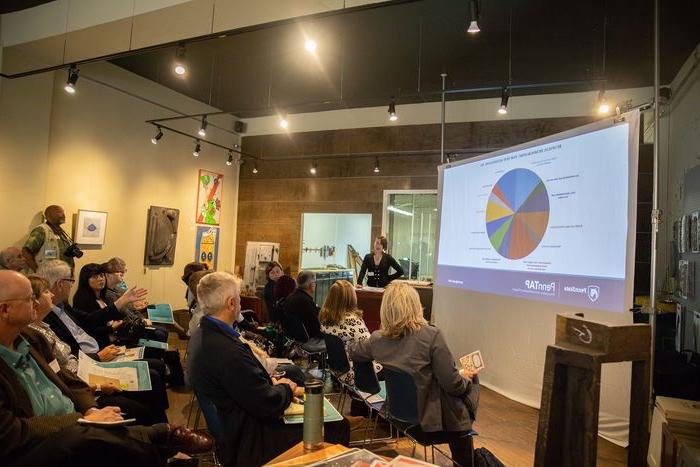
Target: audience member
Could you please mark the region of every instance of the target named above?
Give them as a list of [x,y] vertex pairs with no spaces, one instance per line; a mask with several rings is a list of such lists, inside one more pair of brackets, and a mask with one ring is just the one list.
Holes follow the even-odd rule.
[[28,266],[26,261],[22,254],[22,251],[16,247],[8,247],[1,251],[0,252],[0,270],[4,269],[19,272],[25,272]]
[[281,266],[277,261],[272,261],[266,268],[265,273],[267,278],[267,282],[264,288],[263,295],[268,317],[271,317],[274,303],[275,302],[274,295],[274,288],[277,281],[284,273]]
[[368,340],[361,341],[353,348],[352,359],[356,362],[375,360],[384,366],[398,369],[411,375],[416,385],[420,416],[420,428],[426,432],[446,431],[453,435],[449,445],[454,460],[461,465],[470,465],[468,447],[465,437],[476,415],[479,396],[478,376],[474,373],[457,369],[452,355],[440,330],[429,325],[423,317],[421,304],[416,290],[405,283],[392,283],[385,290],[380,310],[381,330],[375,331]]
[[52,260],[57,259],[67,262],[72,270],[74,267],[74,257],[66,253],[72,242],[61,226],[65,221],[65,211],[61,206],[51,205],[44,210],[44,218],[45,222],[36,227],[30,232],[29,236],[24,245],[22,252],[26,260],[28,265],[33,271],[37,270],[39,264],[46,260]]
[[196,292],[198,284],[203,277],[213,272],[206,269],[203,269],[193,272],[189,275],[188,290],[190,297],[194,297],[191,309],[191,318],[188,327],[188,335],[191,336],[194,330],[198,327],[203,314],[198,305]]
[[[260,466],[302,440],[302,424],[285,425],[281,418],[285,410],[300,391],[295,383],[285,378],[275,379],[270,377],[248,346],[242,343],[237,332],[232,327],[240,312],[240,283],[232,274],[217,271],[202,278],[197,289],[198,303],[205,316],[189,342],[187,366],[190,381],[196,393],[214,403],[221,422],[223,459],[226,466]],[[327,423],[325,427],[325,440],[329,442],[340,442],[347,445],[349,437],[349,425],[345,419],[339,422]]]
[[[285,299],[284,314],[293,316],[301,322],[305,328],[309,338],[318,338],[322,336],[320,323],[318,318],[319,312],[319,308],[314,301],[314,293],[316,289],[316,280],[315,275],[312,271],[302,270],[297,277],[297,289]],[[300,340],[299,336],[293,336],[296,340]]]
[[189,286],[189,282],[191,275],[195,272],[200,271],[204,271],[208,270],[208,264],[196,262],[192,262],[185,265],[183,273],[182,280],[186,286],[186,292],[185,297],[187,302],[188,308],[191,313],[196,303],[196,289],[193,293]]
[[296,281],[291,277],[287,275],[283,275],[278,278],[273,287],[273,305],[270,320],[273,323],[280,323],[284,312],[284,303],[289,295],[293,293],[296,288]]
[[[329,293],[319,314],[322,333],[338,336],[343,342],[350,359],[349,349],[359,342],[369,339],[370,335],[368,328],[362,318],[362,311],[358,309],[355,288],[351,283],[345,280],[338,280],[329,288]],[[354,385],[354,373],[352,369],[352,361],[350,361],[351,370],[340,378],[345,382]],[[380,371],[382,366],[376,365],[376,371]]]
[[[78,419],[83,418],[91,422],[121,421],[120,408],[111,406],[98,409],[91,393],[86,385],[63,370],[55,371],[48,365],[47,358],[51,358],[47,348],[33,347],[19,332],[36,318],[30,282],[27,278],[13,271],[0,271],[0,430],[3,434],[3,441],[0,445],[0,464],[8,467],[33,466],[69,466],[84,467],[98,465],[104,467],[165,465],[165,458],[176,450],[198,453],[212,449],[212,440],[183,428],[174,428],[167,424],[127,427],[115,430],[77,424]],[[168,450],[161,452],[158,446]]]

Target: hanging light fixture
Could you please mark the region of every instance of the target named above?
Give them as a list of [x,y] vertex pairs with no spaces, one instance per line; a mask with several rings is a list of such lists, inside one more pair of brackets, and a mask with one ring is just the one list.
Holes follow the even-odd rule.
[[199,136],[204,137],[206,136],[206,129],[208,124],[206,115],[202,117],[201,125],[200,129],[198,131]]
[[185,56],[185,48],[184,44],[180,44],[176,50],[176,57],[174,67],[173,69],[176,74],[180,76],[184,76],[187,72]]
[[310,174],[315,175],[317,174],[317,166],[316,161],[313,161],[311,166],[310,171],[309,169]]
[[64,88],[65,91],[70,94],[75,94],[76,90],[75,86],[79,77],[79,71],[75,65],[71,65],[68,71],[68,75],[66,84]]
[[378,159],[379,158],[375,158],[375,165],[373,171],[375,173],[380,173],[380,169]]
[[473,34],[480,32],[480,29],[478,23],[478,9],[477,0],[470,0],[470,23],[467,30],[468,33]]
[[156,145],[161,138],[163,137],[163,133],[161,128],[159,125],[157,128],[157,132],[151,139],[152,144]]
[[201,147],[199,139],[198,140],[197,138],[196,143],[193,153],[192,153],[194,157],[199,157],[201,149]]
[[388,110],[389,116],[389,120],[393,122],[398,120],[398,117],[396,111],[394,98],[392,95]]
[[504,115],[508,113],[508,103],[510,92],[508,87],[503,87],[502,92],[501,103],[499,108],[498,111],[499,114]]
[[232,166],[233,162],[233,152],[229,150],[228,154],[228,158],[226,162],[227,167],[228,166]]
[[604,88],[599,91],[599,92],[597,100],[598,106],[598,113],[602,115],[609,113],[610,109],[610,105],[607,101],[605,97],[605,90]]

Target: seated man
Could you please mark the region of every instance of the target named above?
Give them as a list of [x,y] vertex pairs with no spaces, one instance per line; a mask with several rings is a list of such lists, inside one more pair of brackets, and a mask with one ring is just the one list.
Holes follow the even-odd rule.
[[[241,342],[239,333],[232,328],[240,312],[240,283],[232,274],[217,271],[202,278],[197,289],[198,304],[204,314],[199,327],[193,333],[188,348],[187,369],[191,385],[199,397],[207,398],[216,406],[222,429],[221,441],[225,466],[258,466],[275,457],[302,440],[302,424],[285,425],[281,418],[285,410],[299,392],[295,383],[285,378],[272,379],[248,346]],[[347,444],[349,439],[349,423],[345,420],[325,424],[325,440],[330,442]]]
[[[286,298],[284,306],[284,313],[294,316],[304,325],[308,334],[309,338],[318,338],[322,337],[320,321],[319,320],[319,308],[314,301],[314,293],[316,289],[316,280],[315,275],[312,271],[302,270],[298,275],[296,280],[297,284],[297,289]],[[289,336],[299,341],[299,336]]]
[[0,445],[0,465],[7,467],[32,466],[36,465],[47,466],[150,466],[164,465],[165,458],[157,446],[171,450],[180,449],[191,453],[204,452],[212,448],[212,440],[182,428],[173,428],[168,424],[111,429],[77,424],[79,418],[93,422],[117,422],[122,419],[119,407],[105,407],[99,410],[86,384],[61,370],[56,371],[48,364],[42,351],[48,349],[35,349],[20,335],[20,331],[36,318],[31,285],[27,278],[13,271],[0,271],[0,431],[2,438]]
[[16,247],[8,247],[1,251],[0,252],[0,270],[5,269],[23,273],[26,272],[28,267],[20,249]]

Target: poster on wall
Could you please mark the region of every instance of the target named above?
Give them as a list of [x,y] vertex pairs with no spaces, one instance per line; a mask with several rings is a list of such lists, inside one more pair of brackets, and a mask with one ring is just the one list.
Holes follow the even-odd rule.
[[200,224],[215,225],[220,225],[221,204],[223,181],[223,175],[205,170],[200,169],[198,179],[198,190],[197,203],[196,222]]
[[209,270],[216,270],[217,267],[219,231],[218,227],[213,227],[197,226],[195,261],[207,264]]
[[174,261],[178,227],[179,213],[179,209],[155,206],[150,206],[148,216],[146,246],[144,264],[148,266],[151,265],[167,265],[172,266]]
[[83,245],[104,245],[107,217],[107,212],[83,210],[79,210],[78,213],[74,241],[75,243]]
[[689,233],[690,241],[690,246],[691,252],[695,253],[700,252],[700,239],[698,233],[700,226],[699,218],[700,216],[700,212],[696,211],[691,213],[690,218],[690,235]]

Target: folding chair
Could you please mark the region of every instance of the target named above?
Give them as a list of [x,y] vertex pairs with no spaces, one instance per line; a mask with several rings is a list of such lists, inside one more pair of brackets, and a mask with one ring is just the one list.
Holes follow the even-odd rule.
[[362,444],[364,446],[379,441],[386,441],[393,440],[393,429],[391,423],[389,426],[389,436],[382,438],[375,438],[376,430],[379,418],[387,406],[386,401],[382,398],[374,397],[383,391],[382,383],[380,383],[374,369],[374,364],[371,360],[366,362],[354,362],[353,366],[355,377],[354,393],[368,406],[368,423],[371,423],[375,411],[376,415],[371,438],[367,438],[368,424],[366,426],[365,433]]
[[340,338],[334,335],[329,334],[325,334],[324,337],[327,353],[327,364],[332,376],[341,389],[338,402],[338,410],[342,415],[345,399],[348,393],[353,388],[343,380],[343,376],[350,371],[350,364],[346,353],[344,344]]
[[[197,411],[192,429],[196,430],[199,423],[200,414],[203,415],[207,425],[207,430],[214,438],[216,443],[213,452],[214,467],[222,467],[223,465],[220,460],[217,449],[219,448],[222,437],[222,431],[220,421],[218,417],[217,410],[214,404],[210,400],[203,396],[193,389],[193,395],[192,402],[193,404],[196,397],[198,405]],[[189,415],[188,417],[188,427],[189,425]]]
[[[425,432],[421,429],[417,398],[417,391],[415,383],[411,375],[399,369],[384,366],[384,374],[387,392],[388,420],[393,425],[408,438],[413,442],[413,448],[412,457],[414,457],[417,443],[424,447],[424,457],[427,462],[427,446],[431,446],[432,459],[434,464],[434,451],[436,450],[455,464],[460,465],[443,451],[434,445],[447,443],[453,438],[453,434],[448,432]],[[469,444],[470,458],[471,462],[467,465],[463,465],[460,467],[473,467],[473,436],[479,435],[472,429],[464,435],[464,441]]]
[[296,342],[301,350],[306,353],[308,357],[314,356],[319,359],[319,367],[323,368],[325,365],[326,344],[324,338],[310,338],[306,329],[302,322],[295,316],[289,313],[284,313],[282,317],[282,328],[285,335]]

